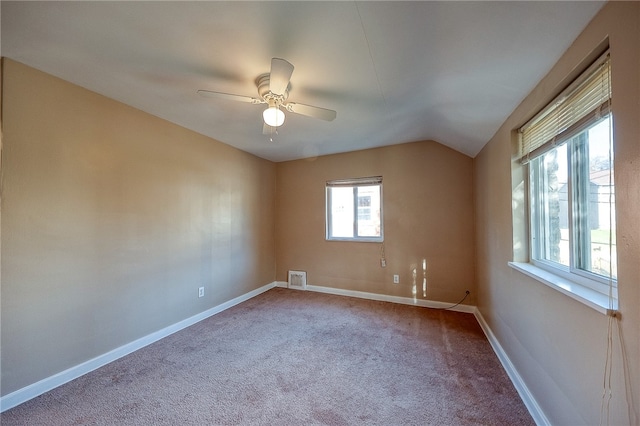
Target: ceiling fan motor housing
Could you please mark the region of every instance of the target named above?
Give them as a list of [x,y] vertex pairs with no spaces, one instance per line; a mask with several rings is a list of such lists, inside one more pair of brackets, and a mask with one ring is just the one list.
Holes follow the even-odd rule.
[[266,73],[261,75],[256,79],[256,83],[260,97],[265,100],[265,102],[269,103],[269,100],[275,100],[277,104],[281,104],[285,102],[289,95],[289,92],[291,88],[290,82],[283,94],[276,94],[270,91],[270,74]]

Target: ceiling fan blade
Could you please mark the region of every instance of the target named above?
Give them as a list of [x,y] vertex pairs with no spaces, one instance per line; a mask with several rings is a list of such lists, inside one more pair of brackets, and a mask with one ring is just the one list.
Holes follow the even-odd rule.
[[336,111],[332,110],[303,104],[293,103],[287,103],[285,106],[288,111],[299,114],[304,115],[309,117],[321,119],[327,121],[331,121],[335,119],[337,115]]
[[287,88],[294,69],[294,66],[286,60],[278,58],[272,58],[270,75],[269,80],[269,88],[272,93],[280,95],[284,94]]
[[197,93],[203,97],[214,98],[229,100],[250,103],[257,104],[264,103],[264,101],[256,98],[246,96],[230,94],[205,90],[198,90]]

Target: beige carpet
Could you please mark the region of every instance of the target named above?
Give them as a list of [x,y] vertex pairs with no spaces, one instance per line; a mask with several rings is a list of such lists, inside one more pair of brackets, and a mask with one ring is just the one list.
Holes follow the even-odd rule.
[[533,425],[533,421],[501,366],[473,315],[324,294],[276,288],[164,339],[0,415],[1,425],[202,425],[225,424],[271,425]]

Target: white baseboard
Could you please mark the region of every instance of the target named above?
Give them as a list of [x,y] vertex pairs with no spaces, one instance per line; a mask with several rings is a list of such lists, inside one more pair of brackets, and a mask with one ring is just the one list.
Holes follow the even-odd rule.
[[185,328],[252,298],[275,287],[277,283],[273,282],[209,309],[191,317],[148,335],[73,367],[20,389],[0,398],[0,412],[5,411],[53,389],[144,347]]
[[506,372],[535,422],[539,426],[551,426],[550,422],[535,399],[498,341],[496,337],[486,322],[479,310],[476,307],[474,314],[479,324],[483,330],[488,340]]
[[340,295],[372,300],[389,302],[401,304],[441,309],[448,308],[453,311],[469,313],[475,313],[475,307],[473,306],[460,304],[452,307],[453,303],[448,303],[414,298],[394,296],[381,294],[357,291],[311,285],[307,285],[306,290],[337,295]]
[[[217,306],[136,340],[90,360],[20,389],[0,398],[0,412],[5,411],[105,365],[196,323],[254,297],[275,287],[288,288],[287,282],[275,281]],[[457,305],[449,310],[474,314],[496,354],[537,425],[546,426],[550,423],[533,397],[486,322],[475,306],[463,305]],[[323,293],[410,305],[432,308],[449,308],[451,304],[441,302],[371,293],[319,286],[307,285],[307,291],[313,291]]]

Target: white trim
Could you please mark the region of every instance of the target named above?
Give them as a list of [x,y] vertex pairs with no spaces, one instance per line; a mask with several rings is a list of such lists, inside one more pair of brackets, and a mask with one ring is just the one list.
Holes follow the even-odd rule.
[[51,390],[133,352],[194,324],[252,298],[279,285],[279,282],[272,282],[200,313],[143,337],[75,366],[17,390],[0,398],[0,412],[3,412]]
[[608,296],[590,288],[559,276],[529,263],[517,262],[508,262],[508,265],[512,268],[585,305],[605,315],[612,315],[618,310],[618,300],[614,298],[611,302],[611,308]]
[[[371,242],[379,243],[384,241],[384,232],[383,191],[382,176],[379,176],[380,182],[370,184],[365,182],[361,184],[356,183],[345,185],[330,185],[330,182],[339,182],[337,181],[328,181],[325,188],[325,241]],[[335,237],[331,235],[333,231],[333,216],[331,204],[333,199],[330,195],[331,190],[336,187],[341,187],[346,188],[351,186],[354,190],[354,196],[358,190],[355,190],[362,186],[379,186],[379,195],[380,235],[367,237],[357,235],[358,210],[357,205],[357,197],[353,199],[354,205],[353,216],[354,222],[353,237]],[[353,181],[351,180],[340,180],[342,182]],[[368,180],[373,178],[364,178]]]
[[[382,301],[401,304],[441,309],[451,307],[455,303],[449,303],[413,298],[395,296],[373,293],[349,290],[329,287],[317,286],[307,284],[307,291],[313,291],[323,293],[346,296],[378,301]],[[464,305],[461,304],[449,309],[458,312],[475,313],[475,307],[468,305]]]
[[475,308],[474,314],[480,326],[484,332],[489,342],[514,386],[535,422],[539,426],[551,426],[551,423],[546,416],[512,363],[483,317],[479,310]]

